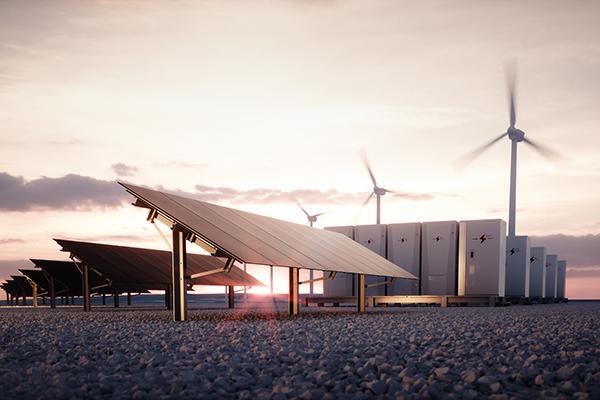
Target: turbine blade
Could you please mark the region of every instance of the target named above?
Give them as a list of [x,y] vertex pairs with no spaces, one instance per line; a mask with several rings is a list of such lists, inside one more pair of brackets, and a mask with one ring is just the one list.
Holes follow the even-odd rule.
[[510,111],[510,126],[515,128],[516,120],[516,106],[515,102],[516,90],[516,62],[512,61],[506,65],[506,69],[507,83],[509,95]]
[[372,192],[370,194],[364,202],[362,203],[361,208],[361,209],[364,208],[371,199],[375,194],[376,193]]
[[318,217],[323,215],[327,213],[327,211],[326,211],[313,215],[313,217]]
[[393,193],[391,194],[395,193],[395,191],[383,188],[379,188],[381,189],[386,193]]
[[302,210],[307,217],[310,217],[309,213],[301,206],[300,202],[296,199],[294,199],[299,208]]
[[503,134],[488,142],[463,156],[456,161],[455,164],[459,169],[463,168],[474,160],[489,148],[497,142],[509,134],[504,132]]
[[374,186],[377,186],[377,183],[371,167],[365,150],[361,153],[361,157],[364,164],[367,169],[371,179]]
[[538,143],[534,142],[528,138],[524,138],[523,141],[534,149],[543,156],[548,159],[552,161],[558,161],[563,158],[562,157],[559,153],[553,150],[548,147],[541,145]]

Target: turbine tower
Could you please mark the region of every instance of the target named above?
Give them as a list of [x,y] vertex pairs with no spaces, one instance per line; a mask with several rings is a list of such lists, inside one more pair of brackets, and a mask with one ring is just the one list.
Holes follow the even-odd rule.
[[381,208],[381,196],[383,196],[387,193],[395,193],[392,191],[384,188],[377,185],[377,182],[367,157],[366,152],[363,152],[361,156],[363,162],[370,176],[373,186],[372,191],[366,200],[362,204],[361,208],[367,205],[373,196],[376,196],[376,224],[380,224]]
[[532,141],[532,140],[525,137],[525,132],[516,127],[516,120],[517,118],[515,100],[516,84],[516,75],[514,65],[507,69],[507,81],[509,96],[509,126],[506,132],[469,153],[463,159],[463,164],[469,163],[497,142],[507,136],[511,141],[511,157],[509,207],[508,230],[508,237],[514,237],[516,234],[516,192],[517,170],[517,150],[519,142],[523,142],[531,147],[545,157],[551,159],[556,159],[559,155],[552,150]]

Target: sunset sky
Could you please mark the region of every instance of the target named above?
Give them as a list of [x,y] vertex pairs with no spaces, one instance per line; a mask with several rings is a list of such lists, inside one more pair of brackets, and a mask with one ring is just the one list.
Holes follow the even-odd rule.
[[311,212],[328,211],[315,226],[375,223],[375,202],[358,212],[372,185],[358,154],[366,150],[380,185],[399,193],[382,198],[382,223],[491,218],[507,219],[510,142],[504,139],[461,171],[454,166],[461,156],[507,130],[508,120],[505,63],[518,61],[517,124],[528,137],[559,152],[563,158],[552,163],[527,147],[519,146],[517,233],[535,236],[533,243],[546,245],[568,261],[568,298],[600,298],[600,23],[600,1],[528,1],[518,2],[440,1],[151,1],[7,1],[0,3],[0,281],[27,264],[28,257],[64,259],[52,237],[167,249],[143,211],[129,205],[131,198],[115,183],[116,179],[179,192],[204,200],[305,224],[306,219],[291,197],[294,195]]

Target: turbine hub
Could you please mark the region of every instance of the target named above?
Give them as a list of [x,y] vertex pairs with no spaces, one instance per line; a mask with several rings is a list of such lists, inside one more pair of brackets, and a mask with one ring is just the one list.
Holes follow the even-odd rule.
[[514,141],[520,142],[524,140],[525,133],[521,130],[514,127],[509,127],[507,131],[509,138]]
[[308,218],[309,222],[317,222],[317,217],[315,216],[309,216]]
[[376,187],[376,185],[373,189],[373,192],[377,195],[382,196],[386,194],[386,190],[382,188]]

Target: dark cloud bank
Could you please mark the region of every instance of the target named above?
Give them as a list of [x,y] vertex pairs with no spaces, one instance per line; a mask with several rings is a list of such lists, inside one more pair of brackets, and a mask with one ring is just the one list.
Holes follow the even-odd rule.
[[[91,177],[71,174],[56,178],[43,177],[27,181],[21,177],[2,172],[0,176],[0,211],[66,210],[85,210],[96,207],[101,208],[112,208],[124,205],[129,197],[123,189],[113,181],[96,179]],[[211,202],[227,202],[231,204],[261,204],[288,203],[298,199],[304,203],[333,205],[358,203],[366,199],[369,193],[349,193],[332,189],[324,191],[308,189],[302,189],[287,191],[266,188],[246,190],[240,190],[229,187],[216,187],[197,185],[194,192],[161,189],[175,194]],[[434,195],[403,192],[398,192],[387,196],[389,200],[397,199],[423,201],[432,199]],[[114,172],[121,176],[128,176],[138,171],[136,167],[120,163],[111,165]]]

